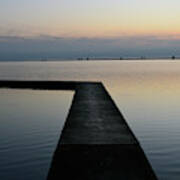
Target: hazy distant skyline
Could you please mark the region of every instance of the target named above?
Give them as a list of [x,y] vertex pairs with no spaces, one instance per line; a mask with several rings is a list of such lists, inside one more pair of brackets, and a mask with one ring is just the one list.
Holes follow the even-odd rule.
[[[12,53],[20,54],[30,52],[36,54],[36,51],[53,55],[53,52],[58,52],[67,56],[71,56],[75,55],[80,56],[84,54],[106,56],[109,52],[109,56],[125,54],[134,55],[165,55],[168,53],[179,55],[180,43],[180,13],[179,9],[180,5],[180,0],[113,0],[40,0],[33,0],[29,1],[25,0],[0,0],[0,58],[5,58],[5,54]],[[35,49],[36,43],[38,43],[39,49]],[[17,47],[13,47],[13,45],[16,41]],[[24,41],[20,39],[24,37]],[[50,43],[52,47],[48,47]],[[79,44],[79,48],[75,47]]]

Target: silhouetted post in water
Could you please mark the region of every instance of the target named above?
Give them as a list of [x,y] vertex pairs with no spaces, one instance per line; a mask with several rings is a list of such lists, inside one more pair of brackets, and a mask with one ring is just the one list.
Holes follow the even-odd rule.
[[177,57],[174,56],[172,56],[171,59],[173,60]]
[[89,60],[89,57],[87,57],[86,60]]

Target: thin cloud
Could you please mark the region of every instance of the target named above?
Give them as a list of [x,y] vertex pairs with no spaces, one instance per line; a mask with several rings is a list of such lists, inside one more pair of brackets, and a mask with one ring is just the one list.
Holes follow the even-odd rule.
[[156,56],[160,56],[179,55],[180,49],[180,39],[176,39],[168,37],[162,38],[157,37],[159,36],[131,36],[107,38],[68,38],[52,36],[40,35],[42,36],[30,37],[8,36],[0,36],[0,60],[15,59],[15,60],[19,59],[28,58],[37,59],[42,57],[53,58],[75,58],[84,56],[97,57],[105,57],[136,56],[136,57],[143,56],[147,56],[151,57]]

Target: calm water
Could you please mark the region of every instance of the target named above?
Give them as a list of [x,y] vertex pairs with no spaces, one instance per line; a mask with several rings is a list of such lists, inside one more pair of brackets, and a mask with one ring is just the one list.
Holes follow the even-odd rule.
[[[139,140],[147,156],[160,180],[180,180],[180,113],[179,109],[180,105],[180,61],[170,61],[164,60],[159,61],[155,61],[105,61],[59,62],[16,62],[0,63],[0,79],[52,80],[88,80],[103,81],[103,82],[123,114],[126,118],[128,123]],[[52,125],[53,132],[59,133],[59,128],[61,124],[58,118],[59,127],[56,127],[56,121],[54,127],[51,121],[54,117],[59,117],[59,108],[52,106],[54,107],[47,107],[47,117],[52,109],[54,113],[52,118],[47,118],[44,124],[48,127],[49,123]],[[1,154],[10,149],[12,141],[7,138],[2,137],[5,142],[0,145],[5,144],[4,150],[1,150]],[[44,143],[43,145],[47,147],[52,143],[52,139],[57,143],[53,136],[48,139],[41,137]],[[63,105],[62,111],[66,114],[64,110],[67,108],[69,101],[63,99],[63,101],[59,101],[57,102]],[[25,120],[20,116],[18,122],[19,126],[23,125]],[[27,107],[25,106],[26,115],[30,118],[32,113],[29,112]],[[34,106],[39,107],[35,98],[31,102]],[[39,118],[44,120],[44,115],[40,112],[38,116]],[[21,162],[14,162],[14,166],[21,166]],[[6,171],[10,168],[8,164],[5,165]],[[7,122],[1,123],[5,127],[9,125],[5,123]],[[15,134],[13,138],[17,138],[19,133]],[[40,135],[39,129],[38,127],[36,133]],[[39,126],[43,124],[42,121],[39,121]],[[43,161],[47,158],[42,158],[39,162]],[[39,151],[39,146],[35,151]],[[28,132],[32,135],[35,133]],[[3,93],[0,97],[4,97]],[[29,122],[31,125],[31,117]],[[12,116],[7,115],[7,118]],[[65,120],[65,114],[63,118]]]
[[73,92],[63,91],[56,92],[56,91],[11,90],[9,89],[0,89],[0,180],[45,180],[49,169],[54,150],[55,150],[60,134],[62,128],[69,108],[72,100]]

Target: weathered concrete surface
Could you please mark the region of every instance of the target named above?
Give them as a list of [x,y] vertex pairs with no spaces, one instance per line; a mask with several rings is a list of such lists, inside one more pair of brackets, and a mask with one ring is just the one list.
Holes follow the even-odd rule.
[[60,144],[64,144],[133,144],[137,143],[136,139],[128,127],[124,119],[117,108],[109,95],[101,83],[96,83],[92,84],[85,83],[87,84],[82,84],[78,85],[76,89],[76,93],[73,100],[73,104],[70,111],[69,115],[66,121],[65,126],[62,132]]
[[26,81],[8,80],[0,80],[0,88],[7,88],[24,89],[31,89],[48,90],[75,90],[76,86],[77,83],[81,83],[80,82],[68,81]]
[[75,145],[65,144],[58,147],[54,155],[53,161],[48,176],[48,180],[60,180],[58,179],[67,180],[71,179],[78,180],[138,180],[155,180],[157,179],[154,174],[142,150],[139,146],[134,145],[112,144],[104,145],[106,144],[98,145],[99,144],[94,145],[90,144],[84,145],[79,145],[81,144]]
[[86,83],[84,84],[80,84],[76,86],[76,93],[74,97],[72,105],[63,130],[61,136],[59,143],[55,152],[47,180],[67,179],[84,180],[121,180],[153,180],[157,179],[137,140],[128,126],[122,115],[101,83]]
[[40,89],[58,90],[63,89],[72,90],[76,91],[67,119],[54,155],[47,180],[69,179],[82,180],[129,180],[155,180],[157,179],[147,159],[136,138],[128,126],[122,115],[105,89],[101,83],[76,82],[40,81],[36,82],[32,81],[27,82],[19,81],[0,81],[0,87]]

